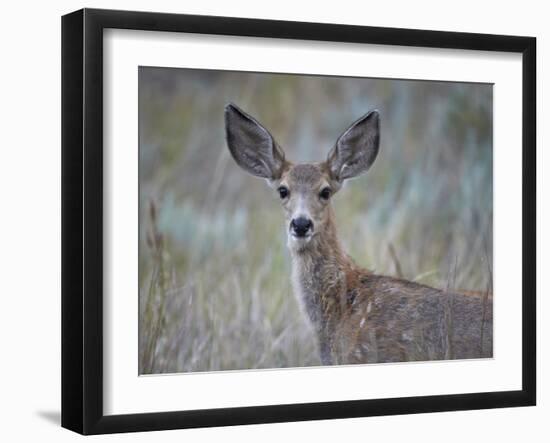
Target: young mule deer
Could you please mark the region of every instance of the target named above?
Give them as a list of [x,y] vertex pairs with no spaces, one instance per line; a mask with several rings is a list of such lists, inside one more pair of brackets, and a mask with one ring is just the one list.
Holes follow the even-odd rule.
[[283,151],[268,131],[260,123],[232,103],[225,108],[226,139],[230,151],[237,164],[252,175],[266,179],[270,187],[277,192],[285,212],[288,244],[292,261],[292,283],[294,292],[304,309],[317,336],[322,364],[339,364],[492,357],[492,297],[489,292],[464,294],[440,290],[407,280],[374,274],[356,265],[339,243],[331,200],[342,186],[344,180],[363,174],[371,167],[378,154],[380,136],[378,111],[372,111],[355,122],[340,136],[324,163],[294,164],[286,159]]

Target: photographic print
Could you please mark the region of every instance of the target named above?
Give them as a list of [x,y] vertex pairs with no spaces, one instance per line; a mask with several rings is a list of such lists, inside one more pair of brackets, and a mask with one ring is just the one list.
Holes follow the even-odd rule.
[[190,69],[140,66],[139,75],[139,374],[178,373],[485,358],[493,357],[493,84]]
[[528,406],[536,404],[536,45],[534,37],[131,11],[83,9],[62,17],[62,426],[83,435]]

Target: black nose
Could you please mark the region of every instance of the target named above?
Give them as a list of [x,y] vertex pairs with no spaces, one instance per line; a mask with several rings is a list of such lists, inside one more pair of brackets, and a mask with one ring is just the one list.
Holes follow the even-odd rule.
[[291,221],[291,228],[294,234],[298,237],[304,237],[307,233],[307,232],[313,228],[313,224],[312,221],[304,217],[299,217]]

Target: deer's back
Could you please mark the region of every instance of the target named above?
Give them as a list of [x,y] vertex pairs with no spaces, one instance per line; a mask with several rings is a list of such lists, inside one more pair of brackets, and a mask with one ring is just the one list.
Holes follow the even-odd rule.
[[334,363],[392,362],[422,360],[457,359],[492,357],[492,298],[490,294],[476,293],[464,294],[443,291],[413,282],[384,276],[361,274],[346,290],[346,309],[340,323],[336,327],[335,340],[332,344]]

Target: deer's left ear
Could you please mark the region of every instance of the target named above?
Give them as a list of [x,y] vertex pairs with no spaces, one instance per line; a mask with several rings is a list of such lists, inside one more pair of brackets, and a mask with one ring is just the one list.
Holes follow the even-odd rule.
[[379,123],[379,115],[378,111],[374,110],[368,113],[350,126],[338,139],[335,146],[329,153],[327,160],[327,164],[333,179],[340,182],[346,179],[354,177],[366,172],[374,162],[377,156],[379,149],[380,134]]

